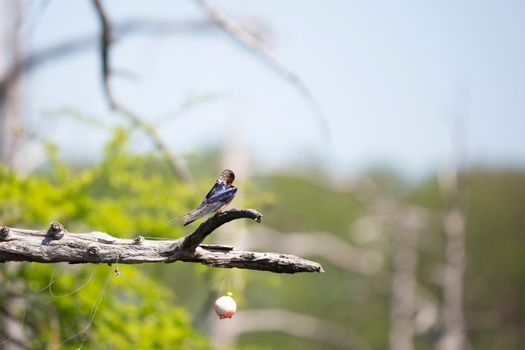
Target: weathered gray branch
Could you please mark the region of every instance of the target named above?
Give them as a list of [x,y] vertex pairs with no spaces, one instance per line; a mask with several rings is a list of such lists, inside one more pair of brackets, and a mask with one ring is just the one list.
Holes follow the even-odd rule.
[[187,236],[174,240],[146,240],[140,236],[134,239],[120,239],[103,232],[75,233],[67,232],[61,224],[54,222],[47,231],[28,230],[16,228],[0,227],[0,262],[15,261],[24,261],[46,263],[66,262],[71,263],[109,263],[132,264],[165,262],[170,263],[178,261],[196,262],[213,267],[250,269],[281,273],[324,272],[320,264],[292,255],[262,252],[239,251],[230,246],[212,245],[201,245],[204,239],[218,227],[232,220],[247,218],[260,222],[263,215],[254,210],[248,209],[231,209],[211,217],[200,225],[195,231]]

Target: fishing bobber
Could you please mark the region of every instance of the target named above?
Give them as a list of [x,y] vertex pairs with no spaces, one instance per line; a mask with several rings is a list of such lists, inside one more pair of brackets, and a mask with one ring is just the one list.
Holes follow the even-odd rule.
[[228,295],[226,296],[222,296],[216,300],[214,307],[214,309],[216,313],[219,317],[221,319],[227,318],[231,318],[235,313],[237,308],[236,303],[232,297],[232,293],[228,293]]

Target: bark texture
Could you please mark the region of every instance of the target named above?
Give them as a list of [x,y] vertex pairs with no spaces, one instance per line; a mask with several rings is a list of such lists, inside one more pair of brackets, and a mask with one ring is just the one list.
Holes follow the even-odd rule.
[[67,232],[61,224],[53,222],[49,229],[40,231],[5,227],[0,227],[0,262],[15,261],[24,261],[46,263],[112,263],[129,264],[152,263],[172,263],[177,261],[196,262],[213,267],[251,269],[281,273],[324,272],[320,264],[292,255],[264,252],[237,251],[231,246],[201,244],[203,240],[217,228],[230,221],[243,218],[248,218],[260,223],[262,215],[255,210],[247,209],[231,209],[211,217],[205,221],[192,233],[187,236],[174,240],[147,240],[140,236],[133,239],[123,239],[114,237],[104,232],[75,233]]

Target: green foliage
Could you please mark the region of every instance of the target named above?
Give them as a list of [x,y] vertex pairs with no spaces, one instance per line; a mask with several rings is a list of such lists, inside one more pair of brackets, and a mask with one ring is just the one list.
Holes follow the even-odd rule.
[[171,292],[131,266],[118,266],[119,275],[115,274],[114,267],[102,266],[93,266],[69,269],[35,264],[25,264],[20,276],[28,280],[29,310],[31,322],[38,326],[38,336],[35,340],[35,349],[47,346],[76,349],[85,335],[84,347],[88,349],[170,349],[174,348],[187,349],[207,349],[206,341],[193,330],[187,313],[184,309],[173,304],[173,296]]
[[114,138],[106,145],[106,155],[101,164],[75,172],[59,159],[56,149],[52,146],[48,147],[50,162],[37,174],[21,177],[11,173],[0,167],[0,205],[2,222],[7,225],[22,224],[34,226],[54,220],[64,223],[71,230],[96,227],[100,230],[105,230],[121,237],[128,237],[145,233],[151,236],[171,237],[183,234],[181,227],[167,225],[168,219],[184,212],[195,203],[196,194],[206,187],[192,188],[180,184],[163,162],[152,156],[133,155],[126,152],[126,133],[120,129],[116,129]]
[[[32,336],[34,348],[77,348],[85,333],[85,349],[208,349],[207,341],[193,330],[188,312],[182,307],[176,305],[172,291],[146,275],[137,267],[119,266],[120,276],[115,275],[114,267],[91,265],[71,268],[60,264],[53,266],[25,263],[11,264],[2,267],[1,275],[5,281],[0,291],[3,303],[8,300],[6,296],[14,291],[26,297],[28,305],[18,316],[24,314],[24,326]],[[127,132],[116,128],[113,138],[106,147],[105,156],[101,164],[75,171],[61,161],[57,149],[52,145],[47,146],[50,161],[35,174],[21,177],[0,166],[0,221],[2,225],[37,228],[51,221],[60,221],[69,231],[100,230],[121,237],[133,237],[138,235],[173,238],[185,234],[181,226],[167,226],[169,218],[179,215],[195,204],[196,194],[204,191],[205,186],[182,186],[163,163],[152,155],[133,155],[126,151]],[[173,265],[163,265],[166,270]]]

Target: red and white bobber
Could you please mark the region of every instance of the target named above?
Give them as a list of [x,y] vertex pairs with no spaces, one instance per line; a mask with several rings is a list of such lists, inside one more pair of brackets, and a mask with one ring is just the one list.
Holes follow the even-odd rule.
[[228,318],[232,319],[231,318],[236,312],[237,307],[236,303],[232,297],[232,293],[229,292],[227,296],[222,296],[216,300],[214,307],[214,309],[216,313],[219,317],[221,319]]

